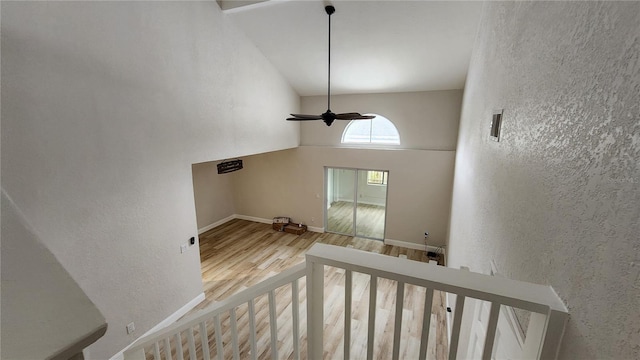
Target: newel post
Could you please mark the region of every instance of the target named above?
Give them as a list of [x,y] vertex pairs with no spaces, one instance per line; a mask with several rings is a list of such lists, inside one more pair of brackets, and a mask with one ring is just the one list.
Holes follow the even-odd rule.
[[324,316],[324,265],[315,261],[308,255],[306,256],[307,268],[307,282],[306,286],[307,290],[307,337],[308,359],[323,359],[323,338]]
[[554,360],[557,358],[568,318],[568,313],[566,312],[550,309],[547,314],[532,313],[529,321],[529,325],[527,330],[525,343],[523,349],[523,356],[537,359]]

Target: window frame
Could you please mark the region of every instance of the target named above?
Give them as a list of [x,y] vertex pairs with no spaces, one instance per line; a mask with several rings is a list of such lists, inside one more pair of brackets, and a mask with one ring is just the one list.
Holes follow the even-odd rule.
[[[344,146],[353,147],[398,147],[402,145],[400,134],[396,125],[389,119],[384,116],[377,114],[363,114],[366,115],[372,115],[377,118],[367,120],[351,120],[345,127],[342,133],[340,144]],[[384,125],[390,125],[395,133],[391,134],[394,138],[397,134],[397,143],[374,141],[374,137],[373,133],[374,127],[374,122],[378,117],[385,121]],[[369,121],[368,141],[346,141],[346,137],[350,135],[348,133],[351,126],[355,124],[356,121],[358,122]],[[355,136],[352,133],[351,136]]]
[[[367,185],[376,186],[387,186],[388,182],[388,173],[387,171],[383,171],[367,170]],[[372,181],[372,173],[375,174],[379,174],[380,179],[379,180],[373,179]]]

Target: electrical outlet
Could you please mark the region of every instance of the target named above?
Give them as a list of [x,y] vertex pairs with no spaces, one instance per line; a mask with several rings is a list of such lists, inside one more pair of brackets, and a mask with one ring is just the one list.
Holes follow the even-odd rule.
[[315,218],[313,217],[311,217],[311,222],[314,223],[315,222]]
[[187,251],[187,245],[181,245],[180,248],[180,252],[183,253]]
[[134,322],[130,322],[126,327],[127,334],[132,334],[135,330],[135,326]]

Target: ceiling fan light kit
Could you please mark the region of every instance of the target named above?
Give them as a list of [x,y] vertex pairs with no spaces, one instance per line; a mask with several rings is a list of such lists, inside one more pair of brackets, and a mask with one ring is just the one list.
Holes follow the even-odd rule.
[[335,7],[331,5],[326,5],[325,10],[329,18],[328,27],[328,80],[327,111],[320,115],[291,114],[292,117],[286,119],[290,121],[303,121],[322,120],[329,127],[336,120],[349,120],[372,119],[376,116],[366,115],[362,115],[356,112],[342,113],[337,114],[332,112],[330,109],[330,98],[331,94],[330,90],[331,70],[331,16],[335,11]]

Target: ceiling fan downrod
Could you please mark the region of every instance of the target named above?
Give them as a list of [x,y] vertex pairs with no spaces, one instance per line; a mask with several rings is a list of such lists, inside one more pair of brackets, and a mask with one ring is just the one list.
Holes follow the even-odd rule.
[[360,113],[354,112],[335,114],[330,110],[331,90],[331,16],[335,11],[335,7],[331,5],[328,5],[324,7],[326,12],[329,17],[328,22],[328,65],[327,70],[328,74],[327,95],[327,111],[322,114],[318,115],[295,114],[291,114],[292,117],[286,119],[290,121],[303,121],[322,120],[329,127],[336,120],[355,120],[372,119],[376,116],[370,115],[361,115]]
[[330,111],[331,83],[331,16],[335,11],[335,7],[331,5],[325,6],[325,10],[328,15],[328,89],[327,94],[328,92],[327,103],[327,112],[332,112]]

